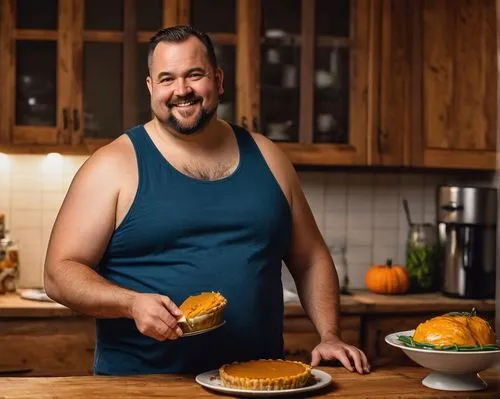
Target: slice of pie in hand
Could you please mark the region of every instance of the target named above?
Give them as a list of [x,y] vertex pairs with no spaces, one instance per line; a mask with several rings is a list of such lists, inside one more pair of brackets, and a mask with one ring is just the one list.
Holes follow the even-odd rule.
[[226,298],[217,292],[203,292],[197,295],[190,296],[181,304],[180,309],[183,313],[182,317],[177,320],[178,324],[184,333],[199,331],[219,325],[223,322],[223,313],[227,302]]
[[254,360],[245,362],[228,364],[222,366],[219,370],[219,374],[224,386],[234,388],[249,390],[269,391],[300,388],[305,386],[311,376],[311,366],[297,361],[279,360],[272,360]]

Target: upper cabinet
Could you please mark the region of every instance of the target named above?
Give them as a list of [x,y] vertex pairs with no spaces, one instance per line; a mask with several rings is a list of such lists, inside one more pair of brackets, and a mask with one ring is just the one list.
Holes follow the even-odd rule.
[[286,3],[287,13],[283,12],[283,3],[276,1],[241,0],[238,20],[241,34],[241,64],[238,69],[242,116],[240,123],[254,131],[260,132],[278,143],[295,164],[322,165],[347,164],[366,164],[367,117],[369,90],[368,78],[369,68],[369,49],[370,1],[366,0],[293,0]]
[[498,74],[497,70],[496,15],[495,0],[483,0],[477,1],[463,0],[447,1],[425,0],[422,5],[421,18],[421,42],[418,46],[421,50],[422,126],[423,138],[422,165],[429,166],[495,169],[497,125],[497,88]]
[[60,144],[67,138],[69,130],[68,122],[71,98],[70,85],[71,58],[68,52],[70,44],[70,27],[71,1],[67,0],[37,2],[26,0],[6,0],[1,3],[1,31],[0,40],[1,62],[0,66],[4,81],[0,88],[2,100],[0,107],[1,135],[3,143],[24,144]]
[[6,82],[0,86],[2,97],[7,100],[0,103],[0,137],[2,144],[15,151],[51,151],[87,153],[113,140],[126,129],[150,119],[149,96],[146,85],[148,41],[155,31],[166,25],[174,24],[177,18],[176,4],[170,0],[40,0],[6,0],[1,2],[0,25],[0,70]]
[[376,28],[375,47],[378,54],[377,95],[374,100],[376,110],[374,128],[370,134],[371,148],[369,164],[442,168],[477,169],[494,170],[496,166],[497,96],[496,14],[495,0],[453,0],[381,0],[375,20],[380,25]]
[[88,153],[117,137],[123,130],[151,119],[149,95],[146,84],[148,41],[159,28],[179,24],[190,24],[208,33],[213,40],[219,63],[224,72],[224,93],[218,108],[218,117],[264,135],[277,143],[296,165],[352,165],[444,168],[495,169],[497,116],[496,0],[216,0],[5,0],[0,2],[0,144],[4,151],[42,152],[50,150],[63,152]]

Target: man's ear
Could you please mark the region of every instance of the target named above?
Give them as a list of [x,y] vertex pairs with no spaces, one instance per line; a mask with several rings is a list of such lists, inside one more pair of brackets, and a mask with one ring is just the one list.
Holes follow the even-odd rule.
[[217,86],[218,94],[221,95],[224,93],[223,83],[224,75],[223,70],[219,67],[217,67],[215,73],[215,77]]
[[150,95],[152,94],[152,80],[150,76],[147,76],[146,81],[146,82]]

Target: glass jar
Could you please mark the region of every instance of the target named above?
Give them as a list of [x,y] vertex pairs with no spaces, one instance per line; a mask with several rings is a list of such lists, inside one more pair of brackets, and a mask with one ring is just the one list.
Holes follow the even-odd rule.
[[340,294],[346,295],[350,295],[349,288],[349,278],[348,274],[347,253],[346,255],[347,250],[346,245],[342,243],[335,243],[331,245],[330,244],[329,248],[336,270],[338,276],[339,284]]
[[431,292],[439,289],[439,277],[437,259],[438,250],[437,229],[433,224],[427,223],[415,224],[411,225],[409,229],[406,252],[406,266],[410,279],[410,292]]
[[19,268],[19,255],[17,242],[13,241],[8,238],[0,239],[0,294],[3,294],[7,292],[15,292],[16,288],[16,280],[18,276]]

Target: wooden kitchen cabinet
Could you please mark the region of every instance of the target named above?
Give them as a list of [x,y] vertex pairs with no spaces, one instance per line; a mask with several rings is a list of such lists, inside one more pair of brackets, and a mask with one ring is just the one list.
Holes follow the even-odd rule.
[[[192,24],[209,33],[213,39],[225,74],[225,93],[219,108],[219,116],[253,130],[269,135],[269,126],[291,119],[293,126],[293,139],[280,144],[295,164],[366,164],[366,138],[368,74],[368,31],[371,3],[367,0],[344,0],[339,2],[295,0],[290,3],[290,13],[281,13],[281,1],[263,2],[259,0],[223,0],[215,2],[204,0],[150,0],[138,6],[137,0],[114,0],[103,2],[92,0],[65,0],[49,2],[56,7],[59,24],[46,32],[40,29],[23,31],[13,23],[25,0],[7,0],[2,5],[1,29],[8,34],[1,39],[2,61],[1,68],[9,73],[6,85],[0,90],[12,102],[3,102],[0,120],[2,144],[7,151],[43,152],[48,151],[88,153],[110,141],[128,127],[144,122],[149,116],[149,104],[144,82],[147,71],[143,59],[147,52],[147,41],[158,27],[176,24]],[[13,44],[17,39],[49,37],[58,47],[50,53],[51,73],[58,99],[52,102],[51,127],[43,127],[44,136],[38,126],[22,125],[19,129],[14,122],[17,89],[16,69],[19,53]],[[329,24],[329,17],[337,19],[335,25]],[[28,16],[35,11],[21,9]],[[280,35],[287,38],[283,44]]]
[[71,0],[45,1],[41,7],[41,2],[6,0],[1,3],[0,68],[4,81],[0,88],[2,99],[0,106],[0,139],[2,144],[53,145],[62,144],[69,134],[67,121],[71,99],[70,81],[71,63],[69,32],[71,20]]
[[496,91],[497,85],[495,0],[395,0],[291,0],[286,2],[287,13],[281,12],[284,2],[280,0],[146,0],[111,0],[104,2],[93,0],[6,0],[0,3],[0,114],[0,150],[7,152],[57,152],[88,154],[116,137],[126,129],[150,119],[149,94],[146,87],[148,40],[159,27],[190,23],[210,33],[225,74],[225,90],[218,112],[220,117],[267,136],[276,142],[296,165],[349,165],[474,169],[494,169],[496,153]]
[[497,101],[497,74],[496,13],[495,0],[467,1],[469,0],[447,1],[423,0],[422,4],[421,19],[421,43],[416,42],[421,50],[422,100],[422,165],[429,167],[458,167],[472,169],[496,169]]
[[366,0],[347,0],[334,2],[321,0],[295,0],[287,3],[288,13],[279,12],[282,3],[253,0],[241,0],[239,22],[242,34],[239,88],[238,93],[244,119],[250,129],[260,132],[278,143],[294,164],[321,165],[366,165],[366,144],[369,90],[369,29],[371,14],[371,2]]
[[23,0],[6,0],[1,2],[0,27],[2,34],[0,38],[0,73],[6,77],[0,92],[5,100],[0,103],[0,145],[8,152],[46,152],[77,153],[88,154],[115,138],[126,129],[149,119],[149,94],[146,89],[147,63],[147,41],[162,26],[175,24],[178,18],[178,0],[111,0],[104,2],[93,0],[42,0],[38,2]]
[[378,94],[374,97],[373,129],[369,130],[370,151],[368,163],[374,165],[493,170],[496,166],[497,98],[496,20],[495,0],[470,1],[466,0],[449,1],[441,0],[381,0],[376,10],[375,49],[379,56],[375,83]]
[[93,362],[95,342],[95,323],[92,318],[82,317],[50,317],[48,318],[2,318],[0,324],[0,372],[21,376],[47,376],[92,375],[93,371]]

